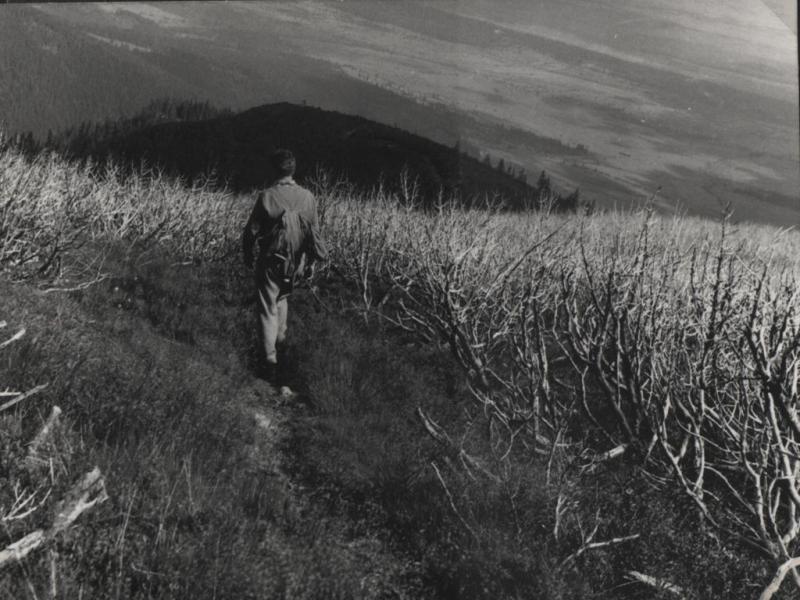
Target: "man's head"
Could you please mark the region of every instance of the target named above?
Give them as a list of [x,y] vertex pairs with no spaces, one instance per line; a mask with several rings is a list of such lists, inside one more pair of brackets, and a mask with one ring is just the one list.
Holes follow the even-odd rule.
[[284,149],[276,149],[270,157],[270,164],[276,175],[280,178],[291,176],[295,174],[296,162],[294,156],[291,151]]

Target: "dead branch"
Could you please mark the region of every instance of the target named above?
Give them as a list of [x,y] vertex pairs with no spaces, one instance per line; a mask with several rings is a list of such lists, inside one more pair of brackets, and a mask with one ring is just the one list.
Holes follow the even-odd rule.
[[0,413],[12,407],[26,399],[42,391],[48,387],[48,384],[41,384],[28,391],[20,394],[16,397],[0,406]]
[[41,498],[37,501],[39,490],[34,491],[29,493],[20,489],[19,484],[15,484],[14,489],[15,500],[10,508],[4,511],[4,514],[0,517],[0,521],[7,522],[23,519],[35,512],[44,505],[51,493],[51,489]]
[[669,592],[681,598],[685,598],[685,592],[682,588],[667,581],[635,571],[628,571],[628,576],[637,581],[644,584],[657,589]]
[[477,540],[479,539],[476,533],[461,514],[456,505],[453,497],[440,471],[435,462],[431,461],[431,465],[447,497],[452,510],[470,534]]
[[53,406],[50,415],[42,428],[35,437],[29,446],[28,459],[35,459],[40,449],[48,440],[50,438],[56,427],[62,411],[59,406]]
[[66,293],[86,290],[87,289],[92,286],[103,281],[108,278],[108,274],[103,273],[91,280],[83,282],[71,287],[52,287],[39,290],[40,293],[45,294],[60,292]]
[[44,543],[46,539],[46,534],[41,528],[11,544],[0,552],[0,570],[12,563],[21,561]]
[[800,567],[800,557],[796,557],[788,560],[779,566],[772,580],[759,596],[759,600],[770,600],[779,589],[784,579],[788,573]]
[[468,454],[465,450],[456,444],[438,424],[425,414],[421,407],[417,407],[417,414],[429,435],[447,450],[451,457],[457,459],[469,468],[476,470],[495,482],[499,482],[500,478],[489,470],[477,459]]
[[622,443],[615,447],[592,457],[590,463],[583,468],[583,472],[589,474],[594,472],[602,464],[623,455],[628,449],[630,445]]
[[67,528],[84,512],[90,509],[97,504],[101,503],[108,499],[104,479],[97,466],[88,473],[69,491],[67,495],[57,506],[57,513],[50,531],[53,535]]
[[51,540],[70,526],[85,512],[108,499],[103,478],[99,468],[95,467],[88,473],[69,491],[64,499],[57,504],[56,515],[50,527],[32,532],[21,539],[13,543],[0,552],[0,570],[11,564],[19,562],[35,550]]
[[26,328],[22,328],[10,338],[1,343],[0,344],[0,349],[4,348],[17,341],[23,337],[26,333]]
[[600,542],[593,542],[589,541],[596,531],[596,529],[587,541],[577,550],[564,559],[559,566],[563,567],[570,562],[576,559],[586,552],[592,550],[602,548],[637,539],[640,537],[640,534],[636,534],[614,538]]

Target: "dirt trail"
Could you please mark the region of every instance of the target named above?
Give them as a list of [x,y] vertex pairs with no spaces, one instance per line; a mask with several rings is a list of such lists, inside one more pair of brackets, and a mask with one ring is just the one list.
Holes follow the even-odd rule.
[[265,382],[254,379],[252,389],[253,393],[249,400],[244,401],[241,409],[254,420],[256,425],[254,437],[250,453],[250,458],[263,474],[274,477],[273,487],[277,487],[285,491],[289,490],[292,486],[289,476],[283,469],[284,460],[281,451],[281,444],[286,434],[286,421],[288,417],[285,413],[287,409],[280,406],[283,400],[278,391]]

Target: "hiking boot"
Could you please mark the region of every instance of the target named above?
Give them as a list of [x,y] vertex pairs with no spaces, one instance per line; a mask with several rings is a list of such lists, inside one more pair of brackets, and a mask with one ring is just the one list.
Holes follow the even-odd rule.
[[277,389],[279,388],[278,381],[279,377],[278,366],[276,363],[267,363],[260,369],[259,377]]

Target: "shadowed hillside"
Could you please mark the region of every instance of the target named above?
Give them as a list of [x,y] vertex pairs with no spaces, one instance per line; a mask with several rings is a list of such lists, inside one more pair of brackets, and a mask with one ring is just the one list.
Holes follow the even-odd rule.
[[[416,185],[421,196],[428,198],[456,195],[466,200],[495,201],[500,198],[507,207],[516,208],[529,205],[537,200],[537,189],[527,184],[527,175],[502,164],[492,164],[491,159],[480,161],[455,147],[448,147],[417,135],[359,117],[311,107],[282,103],[266,105],[235,114],[214,110],[203,104],[173,104],[166,102],[149,106],[139,117],[97,126],[84,125],[49,140],[48,144],[74,158],[90,158],[101,162],[110,159],[133,168],[155,167],[190,180],[211,174],[234,191],[244,191],[263,186],[268,180],[268,156],[276,147],[289,147],[298,157],[298,178],[307,178],[321,167],[331,174],[362,187],[408,185],[409,190]],[[556,195],[554,202],[557,207],[565,207],[565,201]]]

